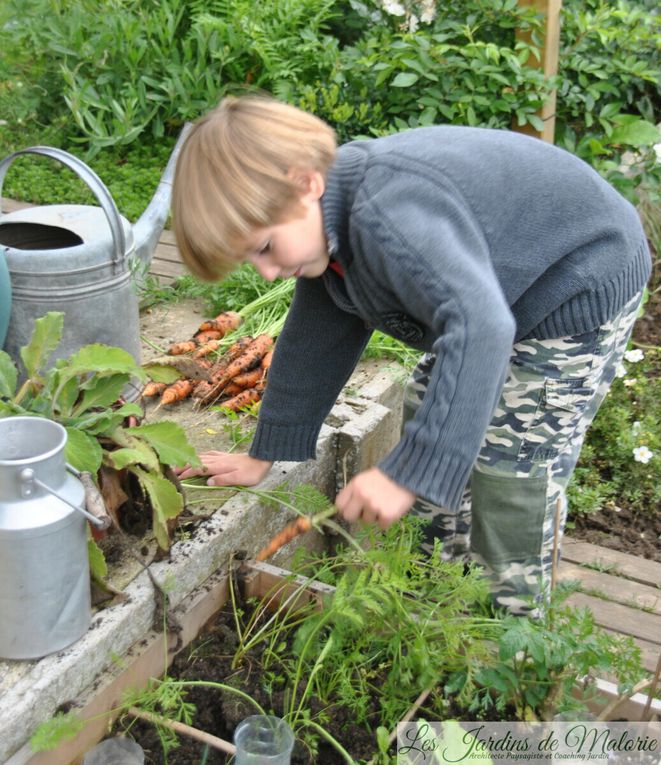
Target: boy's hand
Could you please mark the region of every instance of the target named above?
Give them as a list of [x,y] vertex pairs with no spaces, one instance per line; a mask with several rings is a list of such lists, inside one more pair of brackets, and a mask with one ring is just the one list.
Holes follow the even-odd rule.
[[210,451],[199,455],[203,467],[195,468],[188,466],[174,470],[180,479],[184,479],[199,476],[209,476],[207,484],[211,486],[252,486],[261,482],[267,475],[273,463],[253,458],[246,454],[235,454],[216,451]]
[[413,492],[399,485],[377,468],[372,468],[357,475],[342,489],[335,500],[335,504],[342,516],[348,521],[354,521],[360,519],[367,523],[377,523],[383,529],[387,528],[406,514],[415,502],[416,496]]

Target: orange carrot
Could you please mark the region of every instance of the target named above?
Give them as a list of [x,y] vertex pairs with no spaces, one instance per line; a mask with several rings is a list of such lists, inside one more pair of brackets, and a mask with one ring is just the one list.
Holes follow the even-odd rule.
[[262,358],[271,348],[273,344],[273,338],[266,334],[261,334],[256,337],[243,353],[228,364],[223,375],[225,381],[232,379],[238,375],[250,370],[260,363]]
[[[261,367],[257,367],[249,371],[238,375],[237,375],[232,379],[230,384],[236,385],[241,389],[254,387],[262,378],[264,373],[263,369]],[[225,391],[228,392],[226,387]]]
[[222,408],[231,411],[236,412],[245,407],[260,400],[261,394],[254,389],[245,389],[233,397],[222,403]]
[[164,391],[167,387],[167,383],[150,381],[144,387],[142,393],[142,397],[149,398],[158,395]]
[[186,398],[192,393],[194,386],[193,382],[187,379],[181,379],[166,388],[161,397],[161,405],[168,405],[182,400]]
[[214,319],[209,320],[202,323],[199,328],[200,332],[211,330],[221,332],[221,337],[227,334],[231,331],[238,328],[241,323],[242,319],[238,313],[231,311],[227,311],[220,314]]
[[270,349],[273,343],[273,339],[269,335],[263,334],[253,340],[247,347],[243,353],[235,358],[226,365],[220,375],[212,374],[214,385],[211,393],[202,401],[206,404],[213,403],[219,396],[225,387],[233,378],[250,370],[260,363],[261,359]]
[[256,557],[256,561],[263,561],[269,558],[285,545],[300,535],[304,534],[312,528],[312,524],[311,519],[307,516],[299,516],[296,520],[286,526],[281,532],[274,536],[270,543],[261,550]]
[[269,370],[272,360],[273,355],[273,351],[268,351],[264,356],[261,361],[260,367],[266,372]]
[[193,338],[199,345],[203,345],[212,340],[221,339],[222,335],[219,331],[209,330],[207,331],[197,332]]
[[222,393],[223,396],[229,397],[233,397],[244,390],[246,389],[241,386],[234,383],[232,380],[229,384],[227,384]]
[[213,339],[202,345],[194,352],[193,357],[197,359],[208,355],[218,349],[220,345],[220,340],[216,339]]
[[192,392],[192,398],[199,400],[206,400],[210,396],[214,386],[213,382],[201,381],[195,388]]
[[169,355],[181,355],[192,352],[196,349],[198,344],[195,340],[190,340],[176,343],[171,346],[168,352]]

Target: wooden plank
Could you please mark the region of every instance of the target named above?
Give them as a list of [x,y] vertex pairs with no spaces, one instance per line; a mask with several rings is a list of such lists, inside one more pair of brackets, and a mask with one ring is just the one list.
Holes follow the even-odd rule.
[[152,255],[152,260],[164,260],[170,262],[178,263],[184,266],[178,250],[175,246],[165,243],[160,239]]
[[325,598],[332,596],[336,588],[331,586],[299,576],[292,577],[291,572],[280,567],[263,562],[249,561],[240,569],[240,579],[243,590],[243,594],[246,599],[254,597],[262,599],[268,596],[273,604],[273,610],[285,606],[289,611],[304,607],[312,601],[316,601],[317,608],[322,608]]
[[[636,609],[649,611],[661,616],[661,589],[631,581],[623,582],[622,578],[564,561],[559,566],[559,581],[579,581],[581,590],[588,594],[597,594],[608,600]],[[632,613],[632,618],[636,617]]]
[[[546,77],[551,77],[557,74],[558,67],[560,32],[560,15],[562,0],[518,0],[519,6],[523,8],[532,7],[544,17],[543,43],[539,55],[539,61],[535,58],[528,62],[531,66],[542,69]],[[554,143],[555,117],[557,94],[555,88],[550,94],[543,106],[537,113],[544,124],[542,131],[538,131],[530,125],[520,126],[514,124],[513,128],[517,131],[532,135],[550,143]],[[530,43],[530,36],[521,32],[517,32],[517,39],[525,42]]]
[[661,564],[651,560],[587,543],[573,540],[565,537],[562,546],[562,559],[569,562],[584,566],[590,564],[609,574],[622,577],[654,587],[661,587]]
[[627,634],[658,645],[661,652],[661,617],[640,611],[635,611],[621,604],[603,600],[580,592],[576,592],[569,596],[566,602],[573,607],[580,608],[587,607],[593,614],[597,624],[623,634]]
[[150,265],[149,275],[156,276],[173,281],[188,273],[183,266],[183,265],[161,260],[153,261]]
[[160,237],[160,242],[169,245],[176,246],[176,240],[174,235],[172,231],[168,229],[164,229]]
[[3,197],[2,196],[1,200],[1,209],[3,213],[8,213],[27,208],[34,206],[33,204],[18,201]]

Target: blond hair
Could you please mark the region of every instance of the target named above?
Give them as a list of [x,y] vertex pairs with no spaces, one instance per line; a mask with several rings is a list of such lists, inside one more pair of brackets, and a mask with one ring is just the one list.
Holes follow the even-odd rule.
[[210,280],[221,278],[236,267],[242,254],[242,244],[254,229],[278,224],[297,216],[302,189],[296,171],[318,171],[325,177],[334,157],[336,145],[334,131],[320,119],[296,108],[266,97],[225,97],[217,107],[195,124],[182,147],[177,162],[172,195],[173,228],[182,259],[192,273],[203,279]]

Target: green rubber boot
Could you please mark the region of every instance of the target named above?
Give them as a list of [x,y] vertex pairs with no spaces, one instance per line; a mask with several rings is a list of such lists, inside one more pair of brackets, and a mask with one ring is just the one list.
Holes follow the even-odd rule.
[[10,276],[4,255],[0,251],[0,349],[4,346],[7,331],[11,312],[11,289]]

